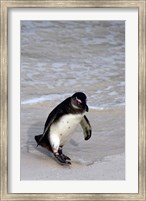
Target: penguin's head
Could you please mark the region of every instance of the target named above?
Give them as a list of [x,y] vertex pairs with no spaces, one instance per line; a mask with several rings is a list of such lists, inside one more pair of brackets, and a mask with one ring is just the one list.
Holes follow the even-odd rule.
[[87,103],[86,105],[87,99],[86,95],[82,92],[76,92],[76,93],[72,95],[71,99],[71,103],[74,108],[78,109],[82,109],[88,112],[89,109],[88,108]]

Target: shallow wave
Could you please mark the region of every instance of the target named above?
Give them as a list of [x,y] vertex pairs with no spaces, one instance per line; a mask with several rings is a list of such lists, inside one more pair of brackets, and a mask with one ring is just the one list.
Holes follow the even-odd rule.
[[[32,105],[42,103],[49,101],[58,101],[58,103],[62,101],[67,97],[71,96],[71,94],[67,93],[69,94],[59,94],[45,95],[43,96],[30,99],[28,99],[21,101],[21,104],[24,105]],[[99,104],[98,106],[91,103],[88,104],[89,108],[89,109],[94,110],[106,110],[113,109],[121,107],[125,107],[125,103],[121,103],[114,105],[116,104],[112,105],[114,104],[109,105],[111,104]]]
[[43,96],[30,99],[28,99],[21,101],[22,106],[23,105],[27,104],[31,104],[30,105],[44,102],[48,101],[61,100],[65,99],[65,97],[67,97],[71,95],[72,94],[52,94],[50,95],[45,95]]

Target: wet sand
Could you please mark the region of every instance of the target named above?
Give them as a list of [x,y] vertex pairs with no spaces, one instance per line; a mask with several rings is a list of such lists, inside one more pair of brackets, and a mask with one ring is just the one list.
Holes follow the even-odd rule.
[[45,109],[49,107],[51,112],[52,106],[47,103],[38,103],[40,104],[28,105],[21,105],[21,123],[23,119],[23,123],[21,125],[21,180],[125,180],[125,156],[124,152],[125,148],[124,113],[124,109],[120,108],[121,109],[95,110],[91,109],[87,116],[91,123],[93,131],[92,132],[92,138],[85,142],[82,130],[79,126],[75,132],[71,140],[65,145],[63,150],[65,154],[71,158],[72,165],[68,166],[62,166],[56,162],[53,155],[45,149],[40,146],[36,148],[36,143],[34,139],[35,135],[42,133],[43,129],[44,123],[49,112]]

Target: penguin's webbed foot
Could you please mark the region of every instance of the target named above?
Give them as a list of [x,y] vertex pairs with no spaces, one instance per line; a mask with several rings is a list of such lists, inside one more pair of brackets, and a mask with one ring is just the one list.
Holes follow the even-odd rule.
[[66,164],[70,165],[71,163],[70,161],[66,161],[69,160],[71,159],[63,154],[59,155],[61,154],[55,153],[54,155],[59,162],[63,165]]
[[59,155],[60,155],[66,160],[71,160],[68,156],[64,155],[62,151],[62,147],[60,146],[58,150]]
[[61,156],[66,160],[72,160],[70,158],[62,153]]
[[70,158],[62,153],[62,147],[60,146],[58,150],[59,155],[60,155],[66,160],[72,160]]

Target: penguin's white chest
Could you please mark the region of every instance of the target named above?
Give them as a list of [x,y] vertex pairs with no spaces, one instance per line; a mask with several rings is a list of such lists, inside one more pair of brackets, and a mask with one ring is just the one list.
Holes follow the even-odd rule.
[[53,140],[54,142],[54,139],[58,140],[60,145],[64,145],[71,137],[72,133],[80,122],[81,122],[82,117],[83,119],[83,114],[67,114],[69,115],[65,115],[59,119],[59,121],[51,125],[50,130],[50,138],[51,142]]

